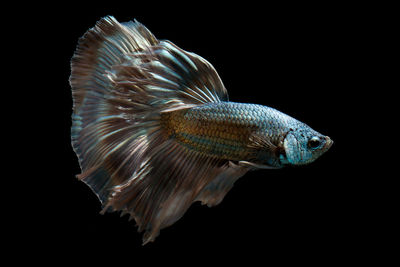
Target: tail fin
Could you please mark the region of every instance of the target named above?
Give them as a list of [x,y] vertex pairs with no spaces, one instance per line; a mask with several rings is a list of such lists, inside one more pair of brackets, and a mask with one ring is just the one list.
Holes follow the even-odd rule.
[[183,147],[165,134],[161,121],[161,113],[186,108],[205,103],[227,100],[227,92],[212,65],[195,54],[181,50],[169,41],[159,41],[139,22],[118,23],[112,16],[102,19],[80,39],[77,49],[71,61],[72,72],[70,79],[74,102],[72,134],[72,145],[79,159],[82,172],[78,177],[92,188],[103,204],[104,210],[121,210],[135,218],[140,230],[145,230],[144,243],[154,240],[160,229],[172,224],[181,217],[193,201],[200,200],[211,205],[220,201],[230,187],[215,186],[207,188],[207,195],[202,190],[216,178],[228,173],[236,179],[244,174],[247,169],[239,168],[231,169],[232,163],[203,155]]
[[[71,133],[73,147],[78,157],[83,174],[78,176],[89,185],[102,201],[108,199],[111,187],[122,182],[111,178],[104,165],[104,159],[127,137],[131,134],[132,125],[124,116],[128,115],[123,111],[121,106],[115,106],[110,102],[119,99],[115,88],[115,84],[110,77],[114,68],[126,61],[126,55],[145,50],[152,45],[156,45],[160,42],[142,25],[136,22],[134,27],[126,27],[117,22],[113,17],[106,17],[97,22],[96,26],[88,31],[79,41],[76,51],[71,61],[71,72],[70,81],[74,104],[73,122]],[[102,179],[98,179],[100,172]]]

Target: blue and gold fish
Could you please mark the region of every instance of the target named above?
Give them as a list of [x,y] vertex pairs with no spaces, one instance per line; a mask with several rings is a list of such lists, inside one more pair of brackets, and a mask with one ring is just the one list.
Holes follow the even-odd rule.
[[315,131],[305,124],[272,108],[260,105],[229,102],[227,91],[212,65],[198,55],[184,51],[169,41],[160,41],[139,22],[118,23],[112,16],[101,20],[81,38],[71,62],[71,83],[74,104],[73,108],[72,143],[79,160],[82,173],[77,177],[90,187],[103,204],[102,213],[109,211],[121,211],[136,220],[140,231],[145,231],[143,238],[144,244],[155,239],[160,230],[176,222],[196,200],[210,206],[219,204],[237,179],[250,170],[265,168],[278,168],[288,165],[299,165],[311,163],[329,149],[333,142],[330,138]]

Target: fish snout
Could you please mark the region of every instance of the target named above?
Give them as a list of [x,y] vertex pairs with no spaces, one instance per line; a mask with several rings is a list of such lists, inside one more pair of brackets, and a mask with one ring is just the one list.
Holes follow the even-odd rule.
[[327,150],[331,147],[334,142],[333,141],[329,136],[325,136],[325,142],[326,140],[325,144],[324,149]]

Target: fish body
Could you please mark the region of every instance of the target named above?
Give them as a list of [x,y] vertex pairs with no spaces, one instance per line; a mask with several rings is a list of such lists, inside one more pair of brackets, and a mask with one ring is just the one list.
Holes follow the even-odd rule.
[[[255,104],[251,104],[228,102],[221,102],[219,103],[211,103],[169,113],[165,118],[166,122],[166,128],[170,137],[175,139],[181,144],[193,150],[223,159],[254,162],[257,157],[257,147],[252,141],[251,136],[265,136],[272,145],[279,146],[283,139],[284,133],[288,131],[289,125],[297,125],[296,120],[272,108]],[[265,159],[267,164],[275,166],[279,164],[275,155],[271,154],[270,157]]]
[[103,211],[120,211],[136,221],[140,231],[145,231],[143,239],[145,243],[153,241],[161,229],[175,223],[196,200],[211,207],[220,203],[233,184],[248,171],[263,168],[280,168],[286,165],[300,165],[312,162],[329,149],[332,144],[332,139],[315,131],[305,124],[273,108],[254,104],[230,102],[226,90],[212,65],[198,55],[182,50],[169,41],[159,41],[151,32],[138,22],[119,23],[111,16],[102,19],[80,39],[77,49],[71,61],[71,74],[70,81],[74,103],[71,134],[73,147],[78,157],[82,173],[77,177],[90,187],[103,204]]
[[[164,126],[169,138],[174,138],[181,144],[189,149],[212,156],[227,160],[252,162],[271,167],[281,167],[285,164],[289,163],[286,157],[284,146],[285,137],[290,133],[295,132],[300,132],[304,136],[303,132],[313,136],[322,136],[305,124],[273,108],[255,104],[228,102],[220,102],[218,103],[209,103],[186,109],[166,113],[162,119]],[[306,159],[298,159],[294,164],[303,164],[308,163],[312,158]],[[326,146],[330,146],[332,142],[328,137],[324,137]]]

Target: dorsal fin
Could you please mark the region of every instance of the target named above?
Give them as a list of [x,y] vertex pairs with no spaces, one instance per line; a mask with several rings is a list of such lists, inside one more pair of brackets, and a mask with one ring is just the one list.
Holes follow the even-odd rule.
[[137,22],[129,24],[129,27],[123,26],[110,15],[98,21],[94,27],[86,32],[79,40],[77,48],[71,61],[71,71],[70,82],[73,94],[75,113],[81,106],[85,98],[87,93],[96,92],[101,95],[108,93],[112,88],[110,81],[105,75],[108,72],[115,66],[120,64],[125,60],[125,56],[129,54],[144,50],[151,46],[158,44],[159,42],[143,25]]
[[181,106],[214,102],[227,101],[228,97],[227,92],[213,66],[205,60],[195,54],[187,52],[179,48],[169,41],[161,41],[158,45],[152,46],[145,50],[127,55],[125,61],[121,64],[114,67],[109,77],[115,84],[115,89],[124,92],[127,97],[134,98],[142,104],[150,104],[160,109],[158,110],[172,109]]
[[92,167],[102,156],[106,155],[111,146],[107,145],[107,150],[99,146],[100,140],[111,139],[118,135],[119,141],[124,141],[123,129],[130,129],[133,124],[142,123],[142,129],[149,125],[149,118],[156,118],[162,112],[191,106],[208,102],[217,102],[221,100],[227,100],[227,92],[213,66],[197,55],[184,51],[167,41],[159,42],[153,34],[138,22],[120,23],[110,16],[102,19],[80,39],[75,53],[71,61],[71,73],[70,82],[72,89],[74,104],[72,135],[72,141],[74,149],[78,155],[82,167]]

